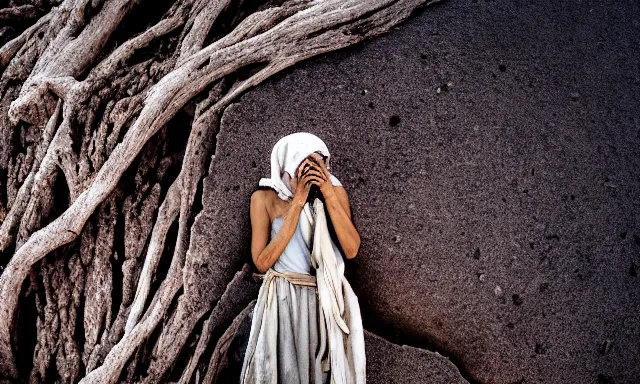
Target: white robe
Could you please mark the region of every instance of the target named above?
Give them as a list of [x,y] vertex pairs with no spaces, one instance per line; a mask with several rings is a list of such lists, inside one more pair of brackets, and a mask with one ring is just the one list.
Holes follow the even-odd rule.
[[[366,364],[363,328],[358,299],[344,275],[344,259],[330,236],[323,201],[314,198],[313,205],[306,203],[299,219],[300,230],[311,251],[311,261],[316,273],[316,279],[321,321],[320,344],[329,348],[330,384],[364,384],[366,380]],[[287,290],[272,289],[274,278],[268,278],[272,272],[267,271],[254,311],[248,346],[241,373],[241,384],[265,383],[276,384],[278,364],[277,354],[278,310],[277,305],[269,305],[269,302],[280,302],[281,296],[275,300],[268,298],[277,295],[287,295]],[[274,147],[271,154],[271,178],[262,178],[258,185],[273,187],[281,199],[287,200],[294,196],[288,181],[288,176],[293,175],[301,162],[313,152],[319,152],[327,157],[326,164],[329,169],[330,154],[324,142],[315,135],[305,132],[297,132],[281,138]],[[341,186],[340,181],[330,173],[331,185]]]

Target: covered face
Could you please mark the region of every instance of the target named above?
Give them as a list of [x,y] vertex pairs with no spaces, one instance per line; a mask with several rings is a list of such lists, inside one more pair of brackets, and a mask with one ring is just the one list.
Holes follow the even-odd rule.
[[[283,137],[274,146],[271,153],[271,177],[261,179],[259,185],[272,187],[276,190],[281,198],[286,200],[293,197],[294,190],[291,186],[290,180],[296,177],[296,171],[303,161],[310,155],[315,152],[326,158],[325,163],[327,167],[329,166],[330,154],[326,145],[319,137],[307,132],[296,132]],[[339,184],[338,180],[332,177],[332,182],[334,185]]]
[[[285,172],[283,176],[283,180],[293,194],[295,191],[298,180],[299,173],[302,171],[302,167],[304,162],[304,159],[297,167],[293,177],[290,176],[288,172]],[[309,155],[313,157],[315,153],[315,158],[321,161],[324,161],[327,170],[329,170],[328,161],[328,157],[324,155],[321,152],[317,151]]]
[[[283,171],[289,174],[291,178],[296,177],[296,171],[304,160],[315,151],[322,156],[326,156],[328,162],[330,155],[327,147],[321,139],[314,135],[304,132],[299,132],[284,137],[274,146],[274,150],[278,149],[283,156],[281,157],[282,161],[281,166]],[[285,140],[279,146],[277,145],[283,140]]]

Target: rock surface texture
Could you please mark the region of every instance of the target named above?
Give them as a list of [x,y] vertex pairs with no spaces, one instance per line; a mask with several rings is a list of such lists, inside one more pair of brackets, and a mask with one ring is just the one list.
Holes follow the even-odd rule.
[[436,4],[427,0],[16,0],[0,2],[0,383],[233,383],[242,360],[242,344],[259,286],[251,267],[249,200],[261,177],[269,175],[269,152],[279,137],[295,131],[310,131],[325,139],[333,155],[332,171],[346,185],[362,244],[358,257],[347,262],[347,276],[359,297],[367,338],[369,383],[617,383],[637,383],[640,376],[640,156],[640,5],[637,0],[552,2],[476,0],[451,0]]
[[324,139],[332,153],[332,172],[342,181],[351,197],[354,221],[363,239],[358,257],[347,262],[347,275],[360,299],[365,328],[395,343],[417,347],[376,348],[386,342],[370,334],[368,339],[370,382],[453,382],[432,377],[434,351],[450,358],[468,381],[483,383],[635,383],[640,375],[640,156],[640,11],[638,1],[506,2],[477,0],[444,2],[429,8],[382,37],[289,68],[241,97],[224,112],[215,155],[204,183],[203,206],[192,233],[212,286],[184,287],[188,290],[223,290],[225,281],[250,260],[248,201],[260,178],[269,175],[269,152],[279,137],[295,131],[310,131]]

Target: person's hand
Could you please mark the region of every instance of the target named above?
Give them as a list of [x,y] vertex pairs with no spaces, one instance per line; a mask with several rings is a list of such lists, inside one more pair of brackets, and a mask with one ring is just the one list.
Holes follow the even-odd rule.
[[306,204],[311,187],[310,181],[313,177],[305,172],[303,175],[303,167],[308,163],[309,159],[307,158],[301,163],[296,172],[296,178],[297,182],[294,194],[293,201],[294,204],[302,207]]
[[321,194],[325,198],[333,196],[335,193],[333,189],[333,186],[330,180],[330,174],[320,154],[316,153],[313,153],[304,160],[300,167],[300,173],[302,177],[309,176],[308,181],[306,181],[312,185],[317,185]]

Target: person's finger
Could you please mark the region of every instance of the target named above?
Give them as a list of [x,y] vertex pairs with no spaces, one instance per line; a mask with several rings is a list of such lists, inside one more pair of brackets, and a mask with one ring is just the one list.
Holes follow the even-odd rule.
[[314,163],[320,171],[326,175],[328,172],[328,167],[327,169],[326,164],[324,161],[320,159],[314,158]]
[[320,166],[321,161],[314,156],[309,156],[311,157],[307,157],[311,160],[310,161],[319,166]]
[[306,168],[314,164],[311,158],[309,157],[307,157],[301,162],[300,167],[302,169]]
[[324,158],[315,158],[314,156],[314,160],[316,164],[318,164],[319,167],[326,170],[327,166]]
[[312,164],[318,168],[318,169],[322,170],[324,165],[324,161],[323,161],[319,158],[313,155],[309,155],[307,158],[311,164]]
[[305,175],[314,174],[321,177],[322,171],[315,166],[310,166],[306,169],[305,170],[303,176]]
[[320,177],[316,175],[311,175],[309,174],[305,176],[304,182],[309,182],[307,181],[314,180],[321,181],[321,179]]
[[321,178],[320,180],[318,177],[310,176],[312,177],[308,177],[305,181],[305,185],[312,182],[317,184],[321,182]]
[[324,175],[320,171],[313,169],[311,170],[310,170],[303,176],[306,177],[314,177],[318,178],[323,181],[326,181],[326,179]]
[[313,163],[312,161],[310,169],[315,169],[322,173],[324,173],[324,172],[326,169],[323,165],[318,163]]
[[302,171],[302,176],[306,175],[307,174],[311,171],[318,171],[318,169],[317,167],[310,164],[307,167],[306,165]]
[[314,168],[311,168],[313,169],[308,170],[305,176],[308,176],[312,175],[321,178],[322,180],[326,180],[326,177],[323,172]]
[[305,167],[302,172],[303,177],[305,174],[309,173],[309,171],[313,169],[310,165],[309,166],[305,166]]
[[301,176],[304,175],[305,172],[309,165],[308,166],[308,161],[305,159],[301,164],[298,169],[298,173],[300,177]]

